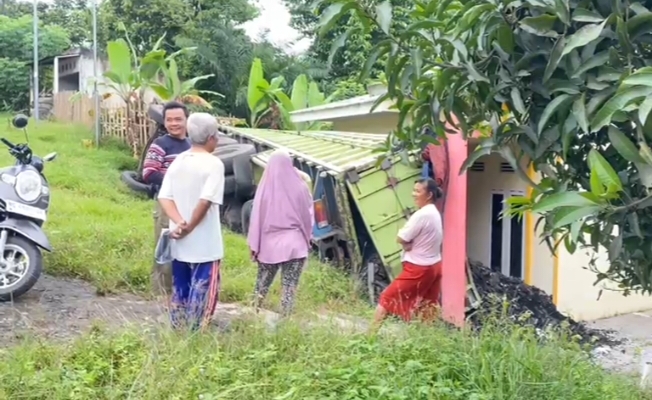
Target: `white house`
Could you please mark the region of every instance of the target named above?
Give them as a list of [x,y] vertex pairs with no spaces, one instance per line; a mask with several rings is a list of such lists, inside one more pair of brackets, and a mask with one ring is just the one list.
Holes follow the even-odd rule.
[[[652,309],[652,297],[639,295],[624,297],[620,292],[604,290],[598,301],[600,290],[609,288],[609,284],[594,286],[595,274],[585,269],[592,256],[585,250],[578,250],[573,254],[569,254],[563,245],[559,246],[556,255],[552,255],[546,244],[542,243],[535,229],[537,215],[527,215],[522,219],[501,218],[501,213],[505,208],[504,202],[508,197],[526,195],[529,189],[528,185],[516,175],[512,167],[496,153],[479,159],[462,178],[452,169],[448,180],[463,179],[466,185],[463,195],[467,204],[455,204],[460,212],[466,211],[466,245],[461,247],[469,257],[506,274],[520,278],[552,295],[559,310],[578,320],[592,320],[626,313]],[[291,115],[293,122],[323,121],[332,122],[334,131],[372,133],[387,135],[398,124],[398,111],[392,108],[392,104],[387,100],[370,113],[373,104],[383,95],[383,88],[376,85],[370,88],[369,94],[317,107],[295,111]],[[598,265],[605,269],[609,266],[605,251],[598,255]],[[472,138],[468,143],[464,142],[465,152],[472,152],[479,141]],[[530,168],[530,176],[535,182],[538,178]]]
[[[62,92],[80,92],[88,96],[92,96],[94,90],[95,76],[95,64],[93,58],[93,50],[80,47],[71,49],[60,55],[44,59],[39,62],[39,66],[49,65],[53,65],[53,76],[52,95]],[[109,69],[109,64],[107,60],[100,57],[97,61],[97,73],[98,93],[101,95],[115,91],[103,84],[105,80],[103,73]],[[116,96],[112,96],[104,100],[104,104],[112,104],[119,105],[124,102]],[[145,96],[145,101],[149,102],[156,97],[153,91],[147,90]],[[33,90],[32,90],[30,99],[33,99]],[[41,91],[49,89],[41,88]]]

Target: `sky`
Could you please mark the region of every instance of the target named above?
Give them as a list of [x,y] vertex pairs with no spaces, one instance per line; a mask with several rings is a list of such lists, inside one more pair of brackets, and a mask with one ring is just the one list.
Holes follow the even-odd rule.
[[290,27],[290,14],[284,5],[281,0],[264,0],[255,2],[260,10],[260,16],[255,19],[244,24],[243,27],[249,36],[255,40],[265,29],[269,30],[269,40],[284,49],[288,52],[294,54],[300,53],[306,50],[311,44],[311,40],[307,38],[301,38],[300,33]]

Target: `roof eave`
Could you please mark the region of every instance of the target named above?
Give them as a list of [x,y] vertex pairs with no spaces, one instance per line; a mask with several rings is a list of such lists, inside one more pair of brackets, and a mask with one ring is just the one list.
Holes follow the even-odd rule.
[[391,109],[392,103],[388,101],[381,103],[372,112],[372,108],[376,101],[374,100],[369,100],[360,103],[343,105],[341,106],[324,108],[320,107],[314,108],[309,108],[295,111],[290,114],[291,122],[296,123],[322,121],[334,121],[357,116],[373,114],[396,114],[399,110]]

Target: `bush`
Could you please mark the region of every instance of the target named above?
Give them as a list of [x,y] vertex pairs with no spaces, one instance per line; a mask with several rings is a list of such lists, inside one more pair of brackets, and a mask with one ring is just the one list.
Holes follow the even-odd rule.
[[[129,154],[128,149],[114,139],[103,139],[100,149],[94,148],[90,129],[62,124],[41,122],[38,126],[30,126],[30,144],[36,154],[42,155],[56,150],[59,155],[55,161],[46,165],[45,173],[52,187],[52,201],[49,219],[45,226],[55,252],[46,255],[45,271],[50,274],[84,279],[92,283],[101,294],[124,290],[144,294],[148,292],[154,245],[152,212],[153,202],[134,195],[119,179],[120,170],[135,170],[136,161]],[[331,267],[312,260],[304,275],[299,289],[297,307],[305,309],[314,309],[325,306],[335,309],[367,309],[363,302],[357,299],[351,280]],[[248,301],[252,292],[256,275],[256,268],[249,259],[249,252],[244,237],[225,231],[226,257],[224,263],[222,300],[233,302]],[[0,136],[6,136],[12,141],[23,141],[22,133],[14,129],[4,131],[0,126]],[[270,293],[270,301],[276,304],[279,294],[278,281]],[[11,157],[2,151],[0,161],[4,165],[12,162]]]
[[141,330],[110,334],[98,329],[70,345],[55,345],[30,341],[17,348],[0,352],[0,397],[16,399],[205,399],[287,400],[332,399],[416,400],[421,399],[462,400],[514,399],[551,400],[626,400],[651,399],[626,378],[610,375],[592,364],[576,346],[554,341],[539,346],[533,331],[517,328],[507,335],[486,331],[479,336],[438,328],[412,326],[393,335],[373,338],[358,334],[344,334],[326,326],[310,330],[288,322],[273,332],[253,322],[238,321],[227,334],[206,334],[187,337],[165,331],[151,331],[144,335]]

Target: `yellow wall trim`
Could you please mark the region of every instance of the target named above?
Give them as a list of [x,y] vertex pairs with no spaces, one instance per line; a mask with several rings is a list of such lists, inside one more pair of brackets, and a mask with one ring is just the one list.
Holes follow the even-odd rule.
[[[528,285],[533,285],[532,275],[533,276],[534,252],[535,229],[534,218],[531,212],[525,212],[525,239],[524,282]],[[527,173],[529,178],[533,181],[535,180],[535,173],[533,165],[530,163]],[[533,189],[530,185],[527,189],[527,198],[531,197]]]

